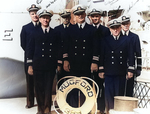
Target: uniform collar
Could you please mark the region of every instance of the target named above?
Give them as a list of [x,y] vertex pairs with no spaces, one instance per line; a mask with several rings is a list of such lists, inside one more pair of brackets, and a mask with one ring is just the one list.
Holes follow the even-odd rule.
[[115,36],[111,34],[114,38],[115,40],[119,40],[120,34],[117,36]]
[[37,22],[32,21],[32,22],[34,26],[39,25],[39,21]]
[[128,37],[129,33],[129,30],[125,32],[126,31],[122,30],[122,34],[125,35],[125,33]]
[[63,23],[64,28],[69,27],[70,23],[66,25],[64,24]]
[[45,29],[47,29],[48,34],[50,30],[50,28],[49,26],[46,28],[42,26],[41,26],[44,33],[45,33]]
[[77,23],[79,28],[80,28],[80,25],[82,25],[82,29],[83,29],[86,23],[87,22],[83,22],[82,24]]
[[96,25],[94,23],[93,26],[95,27],[96,26],[96,28],[100,28],[99,27],[101,24],[100,23]]

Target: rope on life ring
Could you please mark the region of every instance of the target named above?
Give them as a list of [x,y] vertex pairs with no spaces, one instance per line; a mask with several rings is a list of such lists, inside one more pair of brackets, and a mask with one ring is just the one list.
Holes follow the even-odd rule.
[[[67,80],[59,87],[58,91],[56,86],[56,90],[57,90],[56,96],[53,102],[54,110],[55,108],[54,104],[55,100],[56,100],[59,107],[61,111],[65,114],[88,114],[92,109],[94,105],[94,104],[98,103],[96,101],[98,95],[99,89],[97,84],[96,83],[96,82],[89,78],[85,77],[66,76],[66,77],[60,79],[57,83],[57,86],[59,82],[63,79],[69,78],[71,78]],[[70,106],[66,101],[67,96],[70,91],[74,89],[76,88],[82,91],[82,92],[85,96],[86,98],[84,103],[81,107],[75,108]],[[83,79],[87,79],[91,81],[96,85],[97,89],[97,93],[95,93],[95,92],[89,83],[85,80]],[[58,110],[55,110],[58,114],[60,114],[56,111]],[[96,114],[96,112],[94,113]]]

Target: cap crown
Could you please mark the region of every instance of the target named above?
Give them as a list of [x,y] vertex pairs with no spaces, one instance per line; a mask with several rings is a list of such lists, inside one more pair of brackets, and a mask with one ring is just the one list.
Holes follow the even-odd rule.
[[46,15],[50,16],[51,18],[53,15],[53,11],[48,9],[40,9],[37,13],[38,16],[40,17]]
[[130,16],[128,15],[122,15],[121,18],[121,22],[131,21],[130,20]]
[[77,5],[72,8],[72,12],[75,14],[76,14],[80,13],[85,12],[86,8],[85,6],[78,4],[80,5]]
[[71,14],[71,12],[69,11],[64,10],[63,12],[59,13],[59,15],[63,18],[69,17]]
[[118,18],[116,19],[110,20],[107,25],[110,27],[118,25],[121,25],[121,23],[119,19]]
[[103,11],[99,8],[91,8],[87,9],[87,15],[92,15],[97,14],[102,15]]
[[27,8],[27,11],[30,11],[28,12],[33,11],[37,11],[41,9],[41,6],[34,4],[31,5],[31,6]]

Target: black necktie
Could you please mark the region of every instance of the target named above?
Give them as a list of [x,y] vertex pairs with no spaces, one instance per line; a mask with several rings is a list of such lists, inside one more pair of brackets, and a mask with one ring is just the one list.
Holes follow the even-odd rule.
[[95,25],[95,28],[97,28],[97,25]]
[[37,21],[35,24],[35,27],[37,27]]
[[64,28],[67,28],[67,25],[65,25]]
[[80,29],[82,29],[82,23],[80,26]]
[[48,33],[46,28],[45,30],[45,34],[47,34]]
[[118,40],[116,35],[115,40]]
[[127,32],[126,31],[124,35],[127,36]]

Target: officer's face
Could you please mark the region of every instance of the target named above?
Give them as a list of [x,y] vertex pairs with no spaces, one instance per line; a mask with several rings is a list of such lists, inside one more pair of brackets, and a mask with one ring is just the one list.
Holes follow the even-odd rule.
[[115,25],[117,26],[113,26],[109,28],[111,32],[114,36],[118,36],[119,35],[121,30],[121,26],[119,25]]
[[36,13],[38,11],[30,11],[30,13],[29,13],[32,21],[37,22],[39,19]]
[[100,23],[100,18],[102,17],[98,14],[95,14],[90,16],[92,21],[92,23],[96,25]]
[[86,13],[84,12],[80,13],[75,15],[76,19],[77,24],[78,23],[82,23],[85,22]]
[[40,17],[39,20],[42,25],[42,26],[47,27],[49,26],[49,22],[51,21],[51,17],[47,15]]
[[126,21],[128,22],[122,22],[122,25],[121,26],[124,31],[128,31],[130,27],[130,23],[131,25],[130,21]]
[[69,16],[70,17],[63,18],[63,24],[67,25],[68,23],[69,25],[71,17]]

